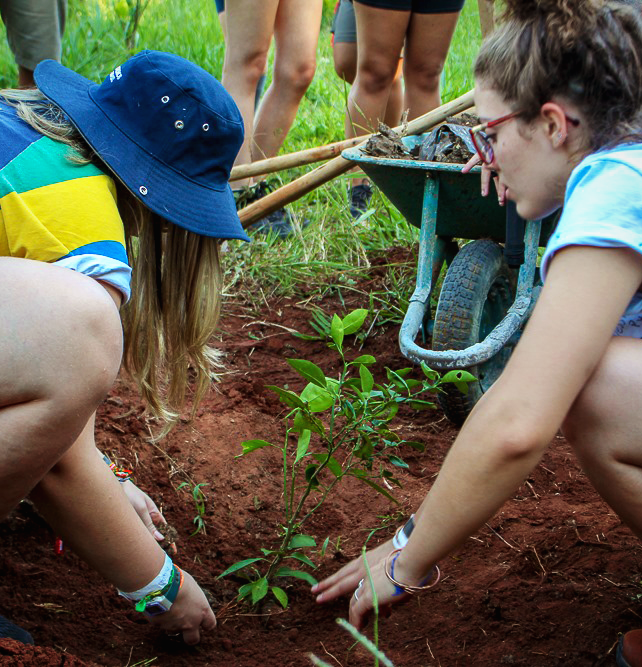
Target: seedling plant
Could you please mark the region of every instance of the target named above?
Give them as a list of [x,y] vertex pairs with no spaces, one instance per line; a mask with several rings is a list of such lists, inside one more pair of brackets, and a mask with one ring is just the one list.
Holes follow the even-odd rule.
[[440,378],[438,373],[422,365],[422,379],[410,378],[412,368],[396,370],[385,368],[386,380],[378,383],[369,369],[377,360],[367,353],[348,360],[344,344],[346,336],[357,334],[367,318],[368,310],[358,309],[341,318],[336,314],[331,318],[329,347],[338,353],[340,370],[338,377],[328,377],[320,367],[305,359],[289,359],[288,364],[309,383],[298,394],[284,387],[268,386],[288,409],[285,418],[285,436],[281,445],[259,439],[242,442],[241,458],[266,447],[277,449],[281,454],[283,473],[283,519],[280,526],[280,541],[276,548],[261,548],[262,556],[241,560],[225,570],[219,577],[235,574],[247,580],[239,589],[239,599],[248,599],[255,605],[270,592],[285,609],[288,603],[287,593],[274,582],[283,577],[297,577],[312,584],[317,582],[309,572],[295,568],[302,566],[316,567],[305,551],[316,547],[316,539],[302,531],[304,525],[329,497],[340,482],[348,476],[356,479],[394,503],[398,503],[390,490],[402,486],[390,468],[408,468],[401,451],[404,446],[420,451],[425,448],[422,443],[402,439],[390,426],[401,406],[406,405],[417,410],[435,408],[430,395],[440,391],[441,384],[454,383],[464,394],[475,377],[464,371],[451,371]]
[[188,482],[182,482],[177,488],[177,490],[184,489],[188,491],[192,497],[196,510],[196,514],[193,519],[193,523],[195,524],[195,529],[193,533],[191,533],[190,537],[202,532],[205,536],[206,532],[205,514],[206,512],[206,502],[207,498],[202,489],[203,487],[209,485],[206,483],[200,483],[192,485]]

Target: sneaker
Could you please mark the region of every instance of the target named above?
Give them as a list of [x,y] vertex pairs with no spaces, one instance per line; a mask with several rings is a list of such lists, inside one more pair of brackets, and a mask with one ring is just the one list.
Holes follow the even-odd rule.
[[[285,238],[293,233],[291,215],[285,208],[281,208],[267,215],[250,225],[248,229],[265,234],[272,232],[279,238]],[[250,194],[244,201],[244,205],[259,200],[271,192],[275,187],[266,181],[262,181],[249,188]]]
[[616,663],[618,667],[642,667],[642,629],[637,629],[628,632],[620,637],[618,644],[616,656]]
[[372,188],[370,184],[364,182],[364,184],[353,186],[350,192],[350,212],[353,218],[357,219],[368,210],[370,200],[372,196]]
[[31,635],[26,631],[13,623],[2,616],[0,616],[0,638],[6,638],[15,640],[25,644],[33,645],[34,641]]

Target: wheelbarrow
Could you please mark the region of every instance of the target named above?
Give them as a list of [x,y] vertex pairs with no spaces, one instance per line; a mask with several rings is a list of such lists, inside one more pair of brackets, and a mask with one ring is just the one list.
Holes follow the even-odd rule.
[[[462,394],[452,385],[445,385],[439,401],[447,417],[455,423],[462,423],[479,399],[492,385],[502,372],[542,289],[537,266],[538,250],[548,239],[555,225],[554,217],[524,221],[517,215],[513,204],[501,208],[495,197],[481,197],[480,192],[480,167],[474,167],[469,174],[461,174],[462,164],[367,156],[358,147],[343,151],[342,156],[357,163],[366,174],[387,196],[409,223],[419,228],[419,248],[416,284],[399,333],[400,350],[407,359],[441,371],[466,369],[478,379],[470,384],[467,394]],[[448,266],[433,315],[431,308],[431,296],[444,261]],[[403,137],[403,142],[409,150],[416,149],[426,135]],[[432,341],[431,348],[423,346],[430,337]]]

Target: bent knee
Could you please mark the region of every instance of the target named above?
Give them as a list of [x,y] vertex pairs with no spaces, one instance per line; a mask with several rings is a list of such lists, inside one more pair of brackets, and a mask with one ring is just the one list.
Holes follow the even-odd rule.
[[282,87],[286,87],[301,96],[305,93],[313,80],[316,68],[316,62],[314,59],[294,65],[288,62],[287,66],[277,65],[274,72],[274,79],[277,84]]

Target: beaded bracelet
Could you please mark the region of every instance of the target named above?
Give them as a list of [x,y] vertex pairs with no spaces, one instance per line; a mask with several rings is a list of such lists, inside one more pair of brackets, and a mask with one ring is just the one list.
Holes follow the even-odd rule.
[[103,459],[109,467],[120,483],[124,483],[130,480],[134,471],[118,467],[105,455],[103,455]]
[[[394,578],[394,565],[398,556],[402,549],[394,549],[387,557],[384,566],[384,571],[388,579],[395,587],[395,596],[405,593],[414,594],[427,590],[433,587],[439,582],[441,575],[440,570],[436,564],[433,568],[436,572],[434,579],[431,583],[418,586],[413,586],[402,583],[398,581]],[[429,575],[424,581],[428,580],[431,575]],[[388,566],[390,562],[390,569]]]

